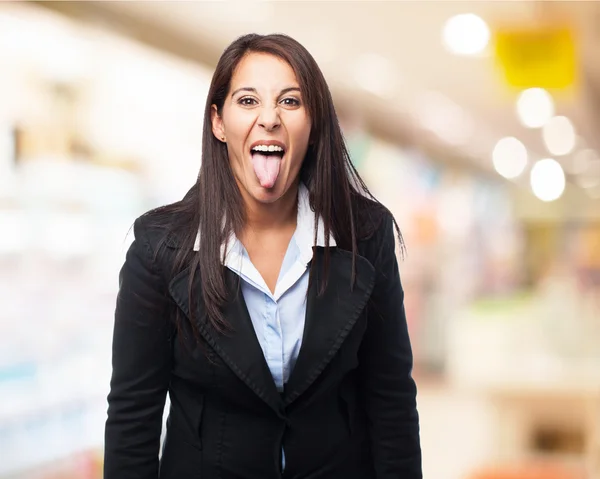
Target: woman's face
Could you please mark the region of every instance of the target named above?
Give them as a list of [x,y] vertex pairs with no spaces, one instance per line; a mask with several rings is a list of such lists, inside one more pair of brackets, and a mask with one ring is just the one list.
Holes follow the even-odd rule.
[[213,104],[212,117],[213,134],[221,141],[226,142],[232,170],[243,195],[262,203],[272,203],[282,197],[296,182],[307,150],[311,128],[311,121],[304,105],[296,75],[290,65],[278,57],[261,53],[250,53],[242,59],[234,72],[228,94],[225,99],[221,116]]

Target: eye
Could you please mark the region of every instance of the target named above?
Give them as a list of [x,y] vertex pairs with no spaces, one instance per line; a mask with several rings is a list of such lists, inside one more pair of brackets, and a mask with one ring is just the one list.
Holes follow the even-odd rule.
[[253,106],[257,104],[257,100],[251,97],[242,97],[242,98],[238,100],[238,102],[240,105],[247,106]]
[[285,98],[280,102],[282,103],[286,106],[298,106],[300,105],[300,101],[298,99],[291,97],[287,97],[289,98]]

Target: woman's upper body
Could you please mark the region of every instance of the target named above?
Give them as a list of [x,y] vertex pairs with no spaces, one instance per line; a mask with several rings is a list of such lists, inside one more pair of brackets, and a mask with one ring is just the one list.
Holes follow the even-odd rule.
[[[412,358],[403,307],[403,294],[397,267],[393,226],[389,217],[374,236],[360,243],[355,288],[350,287],[352,255],[343,249],[332,249],[327,290],[319,297],[319,278],[312,284],[307,297],[305,323],[299,355],[283,392],[279,392],[248,312],[238,277],[231,269],[226,275],[232,298],[223,310],[232,330],[224,335],[203,319],[203,304],[190,304],[186,269],[174,276],[168,274],[180,243],[174,234],[157,257],[162,234],[148,225],[150,218],[140,218],[135,225],[135,239],[121,274],[121,292],[117,306],[113,356],[114,367],[106,441],[106,478],[158,478],[159,441],[163,407],[167,390],[171,399],[171,413],[160,478],[281,478],[281,446],[285,452],[285,478],[417,478],[422,476],[414,382],[411,377]],[[189,326],[178,331],[170,320],[178,307],[187,317],[194,306],[202,341],[198,344]],[[321,267],[324,247],[316,247],[313,260]],[[193,287],[200,287],[198,275]]]
[[[134,222],[134,239],[121,272],[113,342],[113,368],[105,443],[105,475],[106,479],[265,478],[421,479],[421,459],[415,383],[412,377],[412,356],[395,251],[395,220],[383,206],[364,196],[354,184],[364,185],[349,162],[326,83],[308,52],[288,37],[250,35],[237,40],[225,51],[216,70],[207,103],[202,166],[197,183],[182,201],[147,213]],[[161,461],[159,451],[163,409],[168,391],[172,403]]]
[[[278,390],[283,393],[284,386],[288,381],[300,351],[304,332],[310,265],[313,255],[313,243],[316,232],[316,245],[324,248],[325,242],[322,221],[318,221],[318,227],[315,232],[315,215],[310,206],[309,192],[305,185],[299,184],[296,220],[296,228],[283,256],[279,273],[274,284],[269,286],[250,258],[248,251],[236,235],[232,233],[224,247],[224,266],[239,276],[242,295],[257,338]],[[330,244],[335,247],[335,240],[330,237]],[[198,250],[199,240],[194,249]]]

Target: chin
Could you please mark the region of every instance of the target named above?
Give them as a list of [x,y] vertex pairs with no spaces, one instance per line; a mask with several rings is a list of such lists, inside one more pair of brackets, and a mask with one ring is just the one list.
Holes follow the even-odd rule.
[[265,188],[256,182],[252,187],[251,192],[250,190],[251,195],[256,201],[267,204],[275,202],[279,199],[284,195],[285,191],[283,187],[283,182],[277,181],[275,185],[271,188]]

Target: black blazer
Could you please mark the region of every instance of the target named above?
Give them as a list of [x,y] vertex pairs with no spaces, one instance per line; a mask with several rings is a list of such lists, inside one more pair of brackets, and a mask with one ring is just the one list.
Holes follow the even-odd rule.
[[[117,300],[113,344],[113,370],[105,435],[104,479],[421,479],[421,457],[415,383],[411,377],[412,357],[403,303],[403,291],[399,276],[392,219],[388,214],[374,236],[360,243],[355,287],[351,290],[352,253],[332,247],[328,288],[322,296],[317,296],[320,280],[317,274],[308,293],[305,331],[301,351],[283,395],[277,391],[251,323],[235,273],[226,272],[233,299],[225,306],[225,314],[234,331],[222,335],[203,319],[197,321],[201,342],[195,341],[189,326],[177,331],[172,320],[177,308],[188,317],[192,307],[202,319],[203,306],[198,293],[196,304],[190,304],[188,292],[189,268],[171,277],[174,255],[181,244],[173,234],[157,255],[161,233],[148,226],[147,217],[137,218],[134,227],[135,238],[120,274],[120,290]],[[162,416],[167,391],[172,401],[160,463],[159,454]],[[315,248],[313,261],[322,264],[323,248]],[[285,448],[286,468],[281,472],[281,446]]]

